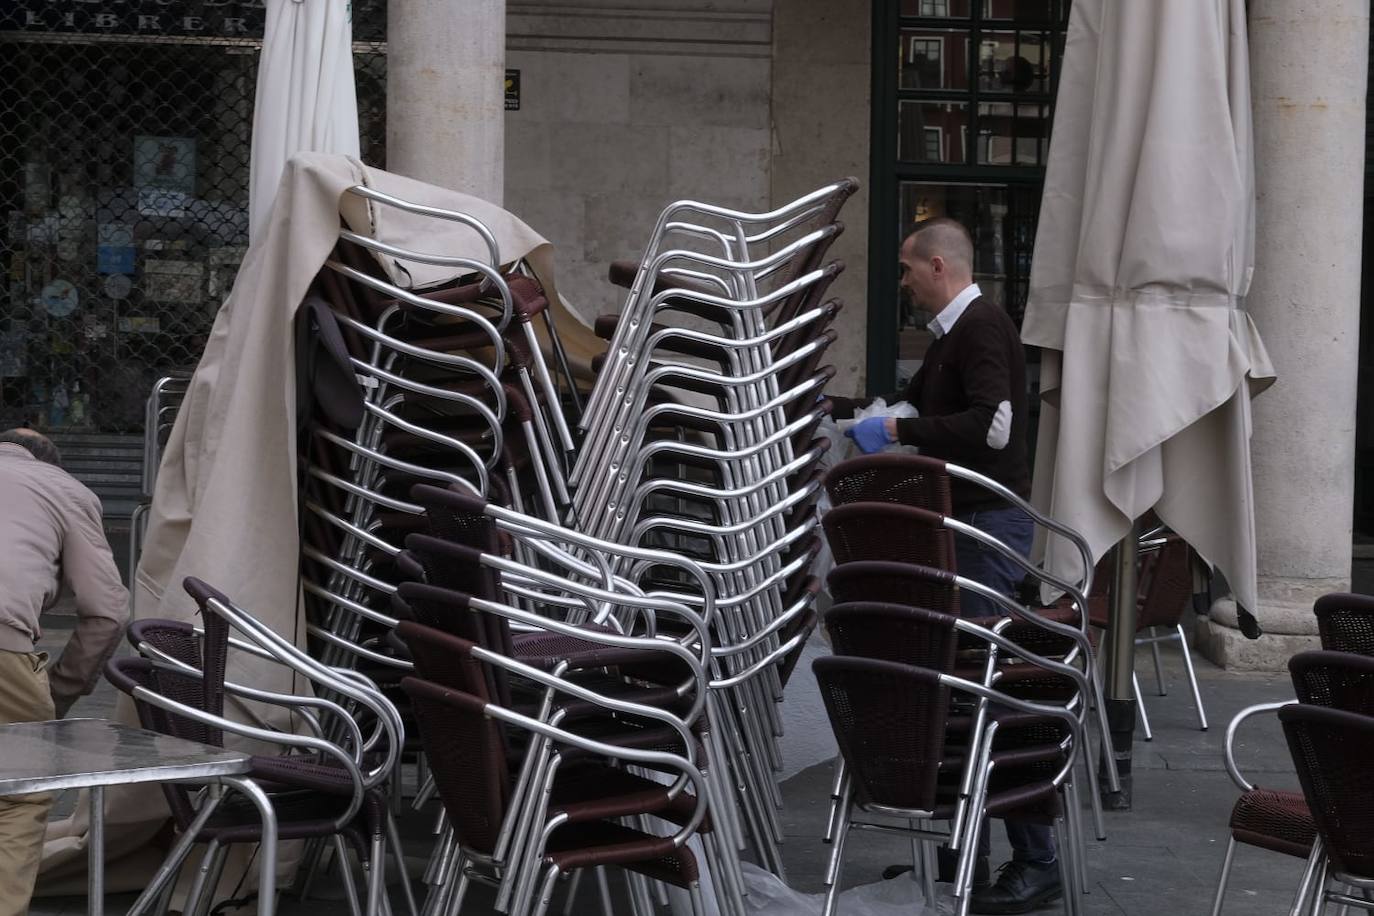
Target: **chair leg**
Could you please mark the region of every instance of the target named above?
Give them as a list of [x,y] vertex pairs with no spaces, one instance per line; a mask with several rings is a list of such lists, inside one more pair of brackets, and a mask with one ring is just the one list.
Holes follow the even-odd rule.
[[546,873],[540,889],[538,901],[532,912],[534,916],[545,916],[552,898],[553,888],[559,874],[557,867],[550,867]]
[[336,834],[333,838],[334,853],[349,910],[350,916],[362,916],[362,912],[355,882],[351,870],[348,865],[348,857],[347,846],[342,836]]
[[1161,657],[1159,649],[1159,643],[1153,639],[1157,636],[1155,627],[1151,627],[1147,629],[1152,640],[1150,644],[1155,672],[1157,681],[1157,691],[1159,696],[1167,696],[1167,689],[1162,669]]
[[214,860],[218,857],[221,846],[217,841],[213,840],[208,843],[204,853],[198,865],[195,877],[186,899],[185,914],[195,914],[200,910],[202,898],[208,895],[213,896],[213,888],[207,888],[207,884],[214,867]]
[[368,867],[368,891],[367,916],[380,916],[383,910],[385,890],[385,858],[384,835],[379,833],[372,836],[370,844]]
[[1070,837],[1066,818],[1061,818],[1056,822],[1055,832],[1059,848],[1057,859],[1062,891],[1062,899],[1066,916],[1078,916],[1081,902],[1078,891],[1076,871],[1077,867],[1074,861],[1074,854],[1069,850],[1076,841]]
[[1289,916],[1302,916],[1313,911],[1308,902],[1312,898],[1314,884],[1320,893],[1320,886],[1319,880],[1325,868],[1324,841],[1318,836],[1310,854],[1296,893],[1294,902],[1289,911]]
[[1228,838],[1228,844],[1225,854],[1212,909],[1211,916],[1220,916],[1221,911],[1237,844],[1234,836]]
[[1152,741],[1153,736],[1141,691],[1138,676],[1133,673],[1132,678],[1133,690],[1140,719],[1140,723],[1143,729],[1145,741]]
[[822,916],[836,916],[838,909],[838,897],[840,893],[844,851],[846,846],[852,819],[852,812],[847,792],[842,802],[841,813],[832,845],[830,866],[827,871],[827,891],[822,911]]
[[[1083,829],[1081,799],[1077,782],[1073,781],[1066,784],[1066,796],[1068,801],[1067,820],[1073,842],[1072,853],[1077,872],[1076,876],[1081,892],[1086,897],[1090,892],[1090,879],[1087,868],[1086,834]],[[1096,786],[1090,786],[1089,791],[1096,791]]]
[[386,815],[387,842],[391,849],[406,902],[409,916],[419,916],[417,903],[409,874],[406,868],[403,849],[394,817],[389,810]]
[[1208,725],[1190,651],[1182,625],[1180,624],[1176,626],[1186,672],[1195,701],[1200,731],[1208,731]]
[[[921,882],[924,899],[927,906],[935,907],[936,894],[935,885],[938,874],[938,862],[934,844],[928,840],[918,840],[920,847],[922,881]],[[929,827],[928,823],[924,822],[922,826]]]
[[442,916],[456,916],[461,910],[467,892],[472,881],[467,872],[467,856],[460,853],[455,866],[455,876],[457,880],[457,884],[447,902],[447,907]]
[[837,756],[834,761],[832,786],[830,796],[830,806],[823,843],[828,844],[833,840],[840,796],[845,775],[845,766],[843,757]]

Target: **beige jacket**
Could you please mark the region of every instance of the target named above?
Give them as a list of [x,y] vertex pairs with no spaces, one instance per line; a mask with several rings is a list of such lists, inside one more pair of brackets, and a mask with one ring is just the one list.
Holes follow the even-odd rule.
[[92,691],[104,662],[115,648],[128,618],[128,598],[103,530],[100,503],[95,494],[59,467],[43,463],[17,444],[0,443],[0,651],[32,653],[41,634],[40,615],[66,589],[74,596],[78,614],[76,629],[49,675],[51,691],[60,715],[79,697]]

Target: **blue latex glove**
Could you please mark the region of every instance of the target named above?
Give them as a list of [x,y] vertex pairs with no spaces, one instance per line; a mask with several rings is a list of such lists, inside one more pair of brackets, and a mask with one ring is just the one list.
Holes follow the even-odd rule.
[[895,441],[888,433],[886,427],[886,419],[882,417],[870,417],[855,424],[846,431],[845,435],[854,440],[860,450],[866,454],[872,454],[881,450]]

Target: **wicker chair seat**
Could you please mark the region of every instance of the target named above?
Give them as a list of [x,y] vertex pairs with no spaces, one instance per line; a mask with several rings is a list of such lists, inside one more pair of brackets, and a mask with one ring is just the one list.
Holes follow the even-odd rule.
[[1265,789],[1257,787],[1241,795],[1234,805],[1230,820],[1230,828],[1233,836],[1238,842],[1302,858],[1309,856],[1316,834],[1315,825],[1303,795],[1299,792]]

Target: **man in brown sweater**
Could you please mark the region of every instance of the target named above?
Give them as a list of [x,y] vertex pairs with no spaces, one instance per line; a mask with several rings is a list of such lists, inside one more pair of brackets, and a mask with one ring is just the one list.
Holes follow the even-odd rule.
[[[985,299],[972,279],[973,246],[967,229],[952,219],[942,218],[921,222],[905,240],[900,251],[901,287],[917,307],[933,316],[928,327],[935,339],[906,390],[887,397],[888,404],[905,399],[920,415],[911,419],[869,418],[854,425],[847,433],[866,454],[897,443],[919,447],[922,452],[984,474],[1024,498],[1030,494],[1026,439],[1028,416],[1024,351],[1016,328],[1002,307]],[[971,911],[980,914],[1030,912],[1061,893],[1053,834],[1047,827],[1007,820],[1006,827],[1014,859],[1002,867],[997,882],[988,887],[988,831],[982,830]],[[955,480],[950,483],[954,517],[984,531],[1026,556],[1030,551],[1033,530],[1029,516],[976,484]],[[1024,574],[1021,567],[967,538],[955,536],[957,573],[1010,596]],[[997,616],[1000,608],[987,599],[963,591],[960,612],[967,617]],[[861,402],[832,397],[836,418],[850,417]],[[952,857],[941,855],[942,872],[953,874]]]
[[[104,534],[98,497],[59,467],[59,451],[45,437],[29,430],[0,431],[0,724],[61,718],[78,697],[90,693],[99,678],[104,662],[116,647],[128,617],[128,597]],[[0,798],[0,916],[18,916],[27,912],[40,859],[51,795],[42,793]],[[41,612],[66,591],[73,596],[78,615],[75,628],[58,662],[49,669],[47,653],[37,651]]]

